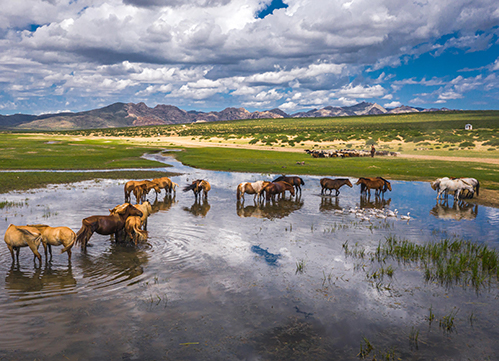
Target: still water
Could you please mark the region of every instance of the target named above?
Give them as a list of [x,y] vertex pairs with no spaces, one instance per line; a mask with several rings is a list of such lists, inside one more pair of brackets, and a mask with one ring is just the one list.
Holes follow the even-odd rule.
[[[74,247],[72,262],[54,246],[52,261],[37,265],[29,248],[21,248],[20,265],[13,265],[6,245],[0,246],[0,359],[149,360],[358,360],[360,352],[372,347],[368,359],[395,356],[403,359],[468,360],[498,359],[499,355],[498,326],[499,293],[496,283],[479,290],[463,285],[444,286],[426,282],[418,265],[393,262],[394,276],[375,281],[365,275],[375,266],[368,260],[346,256],[343,245],[359,245],[370,251],[389,236],[421,243],[447,238],[469,240],[498,249],[499,209],[460,204],[438,205],[428,183],[392,181],[393,192],[386,192],[384,202],[360,198],[358,186],[341,188],[340,197],[320,197],[319,177],[303,177],[305,184],[301,198],[260,206],[254,204],[252,195],[246,195],[245,203],[238,203],[235,196],[236,186],[242,181],[271,180],[276,175],[204,171],[187,167],[169,158],[153,156],[158,160],[175,166],[161,170],[183,173],[171,179],[182,187],[194,179],[203,178],[213,185],[207,201],[195,202],[193,194],[178,190],[175,197],[148,195],[155,212],[148,220],[148,242],[137,246],[117,244],[108,236],[93,234],[86,252]],[[0,195],[0,201],[12,202],[1,210],[0,230],[3,234],[10,223],[20,225],[42,223],[54,226],[67,226],[78,232],[82,219],[91,215],[108,214],[108,210],[124,201],[123,186],[126,180],[95,180]],[[398,211],[399,217],[361,219],[349,210],[382,208]],[[452,315],[453,325],[447,330],[440,324]],[[399,220],[409,212],[410,222]]]

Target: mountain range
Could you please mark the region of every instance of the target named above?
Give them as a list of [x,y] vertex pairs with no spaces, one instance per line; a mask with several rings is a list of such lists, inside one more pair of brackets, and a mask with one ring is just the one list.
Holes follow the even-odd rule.
[[264,111],[250,112],[243,108],[227,108],[219,112],[186,111],[174,106],[161,104],[150,109],[145,103],[115,103],[105,107],[88,111],[74,113],[70,112],[52,114],[34,115],[17,114],[13,115],[0,115],[0,128],[6,129],[45,130],[65,130],[121,127],[176,124],[246,119],[293,118],[354,116],[367,115],[394,114],[450,110],[445,108],[438,109],[434,108],[428,109],[403,106],[391,109],[387,109],[375,103],[363,102],[349,107],[338,107],[328,106],[324,108],[290,114],[286,113],[278,108]]

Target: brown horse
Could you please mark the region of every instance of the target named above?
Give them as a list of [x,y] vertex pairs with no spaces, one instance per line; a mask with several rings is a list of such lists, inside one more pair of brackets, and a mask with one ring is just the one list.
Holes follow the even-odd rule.
[[18,265],[19,263],[19,254],[20,248],[28,246],[32,251],[34,255],[34,259],[38,258],[41,264],[42,259],[38,251],[38,248],[41,242],[42,238],[40,233],[37,228],[30,226],[17,226],[10,224],[4,235],[4,240],[10,252],[12,257],[12,261],[15,262],[14,251],[15,249],[16,253],[16,257]]
[[125,202],[131,202],[131,193],[133,193],[136,199],[136,204],[140,203],[146,199],[146,197],[153,188],[157,194],[162,193],[157,183],[149,180],[144,180],[140,181],[127,181],[124,187],[125,198]]
[[52,246],[57,246],[62,245],[65,247],[61,250],[61,254],[67,251],[68,259],[70,262],[72,253],[71,250],[76,240],[76,235],[74,231],[67,227],[51,227],[47,225],[39,224],[35,225],[29,225],[32,227],[36,227],[41,234],[42,238],[42,243],[44,248],[46,260],[48,259],[47,249],[48,247],[51,259],[52,257]]
[[320,180],[320,184],[322,188],[321,191],[321,195],[324,194],[325,189],[326,190],[330,190],[329,191],[330,196],[332,193],[333,188],[336,192],[335,196],[338,196],[340,193],[339,188],[345,185],[349,186],[351,189],[353,186],[349,179],[343,178],[332,179],[328,178],[323,178]]
[[264,188],[266,199],[268,202],[272,197],[272,200],[275,200],[275,196],[278,195],[282,196],[284,199],[285,195],[285,191],[289,191],[293,197],[295,194],[295,190],[293,186],[293,185],[284,181],[278,181],[276,182],[272,182],[266,185]]
[[305,183],[302,178],[301,178],[297,176],[288,176],[282,175],[273,180],[273,182],[284,181],[294,186],[297,192],[299,191],[301,197],[301,185],[305,186]]
[[[141,221],[141,225],[144,226],[144,229],[147,229],[147,219],[149,215],[153,213],[153,210],[151,205],[149,201],[145,201],[144,203],[135,205],[134,207],[142,212],[142,216],[140,217]],[[130,203],[125,203],[117,206],[112,209],[109,210],[111,214],[115,214],[123,212],[128,205],[130,205]]]
[[154,182],[158,185],[159,189],[165,189],[166,194],[167,193],[172,194],[172,190],[175,194],[176,190],[176,186],[175,188],[176,183],[173,182],[170,178],[166,177],[160,177],[162,178],[157,178],[152,180],[152,182]]
[[110,215],[100,215],[88,217],[82,220],[82,226],[77,235],[76,244],[80,244],[82,248],[86,248],[88,242],[93,233],[96,232],[102,235],[106,235],[115,234],[115,238],[118,242],[120,238],[120,233],[124,228],[126,220],[129,216],[137,216],[141,217],[143,213],[132,205],[128,205],[118,213]]
[[183,190],[185,192],[192,190],[195,196],[196,200],[202,191],[203,193],[203,198],[207,201],[208,193],[211,189],[211,186],[207,181],[199,179],[194,181],[191,184],[184,187]]
[[236,194],[237,200],[243,199],[244,201],[244,193],[250,194],[254,194],[254,200],[255,202],[257,195],[259,200],[265,186],[271,182],[265,181],[258,181],[256,182],[245,182],[241,183],[238,185]]
[[369,177],[361,177],[356,183],[356,185],[361,185],[361,190],[360,188],[361,193],[367,192],[370,198],[370,189],[375,189],[375,196],[378,197],[381,193],[384,197],[385,190],[392,190],[390,182],[381,177],[375,177],[377,178]]

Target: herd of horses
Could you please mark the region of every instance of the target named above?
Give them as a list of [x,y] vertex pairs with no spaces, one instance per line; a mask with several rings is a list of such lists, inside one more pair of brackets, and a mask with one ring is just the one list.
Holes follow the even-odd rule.
[[[11,254],[13,262],[19,262],[19,250],[23,247],[28,247],[32,250],[35,260],[43,261],[38,251],[39,245],[43,244],[46,260],[49,252],[52,258],[52,246],[64,246],[60,253],[67,252],[69,262],[71,258],[71,248],[75,245],[79,245],[85,250],[91,237],[95,233],[103,235],[114,235],[116,242],[130,240],[137,244],[147,239],[147,218],[152,212],[151,204],[147,200],[147,196],[153,189],[156,194],[156,199],[163,189],[169,195],[176,194],[177,184],[167,177],[150,180],[134,181],[127,181],[124,187],[125,203],[111,209],[109,215],[94,215],[84,218],[80,230],[76,233],[68,227],[51,227],[47,225],[39,224],[21,226],[9,225],[4,236],[4,240]],[[242,182],[237,186],[236,195],[238,202],[244,201],[244,194],[254,195],[254,201],[260,202],[263,197],[268,201],[279,199],[285,199],[286,191],[299,199],[305,182],[299,176],[288,176],[282,175],[271,181]],[[479,182],[473,178],[451,178],[443,177],[431,183],[431,187],[437,191],[437,201],[443,196],[446,200],[449,193],[453,194],[454,199],[470,198],[479,193]],[[360,194],[370,198],[372,189],[376,198],[384,197],[385,192],[392,189],[389,181],[381,177],[360,177],[354,185],[360,185]],[[345,185],[351,188],[354,186],[348,178],[320,178],[321,195],[328,195],[337,197],[340,193],[340,188]],[[201,198],[206,201],[211,187],[210,183],[203,179],[198,179],[183,187],[184,192],[193,191],[196,202]],[[135,198],[136,204],[131,204],[132,194]]]

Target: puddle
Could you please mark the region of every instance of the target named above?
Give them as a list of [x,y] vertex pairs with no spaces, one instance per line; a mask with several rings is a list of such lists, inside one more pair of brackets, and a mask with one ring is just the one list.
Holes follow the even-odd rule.
[[[86,253],[74,247],[71,265],[59,247],[54,247],[52,261],[35,267],[31,252],[26,248],[21,249],[19,266],[11,266],[10,253],[5,245],[0,246],[0,358],[83,359],[167,359],[218,360],[223,359],[274,360],[358,360],[358,354],[371,343],[370,359],[391,356],[390,352],[403,359],[495,359],[499,355],[497,318],[499,293],[495,282],[477,292],[473,287],[457,286],[444,287],[435,282],[425,283],[422,270],[416,265],[393,262],[394,276],[376,280],[370,277],[379,265],[365,259],[345,255],[344,244],[363,246],[367,253],[388,237],[399,237],[419,244],[442,239],[466,239],[497,249],[498,210],[480,206],[435,204],[436,194],[427,183],[394,181],[384,200],[361,199],[358,187],[342,189],[339,197],[320,197],[319,177],[304,177],[305,185],[301,198],[257,205],[249,194],[244,202],[236,202],[236,187],[240,182],[272,178],[260,174],[205,171],[187,167],[167,157],[153,155],[148,157],[174,165],[165,170],[184,174],[171,179],[181,188],[194,179],[205,178],[213,185],[207,201],[195,201],[193,194],[178,190],[175,197],[149,195],[154,211],[148,221],[148,242],[137,247],[115,243],[109,236],[93,235]],[[108,214],[108,210],[123,202],[123,180],[100,180],[53,186],[43,189],[0,195],[7,206],[1,209],[0,231],[4,233],[10,223],[18,225],[41,223],[80,229],[82,219],[91,215]],[[386,210],[397,211],[399,217],[379,218]],[[448,329],[440,325],[453,314],[454,325]],[[410,222],[399,220],[409,212]]]

